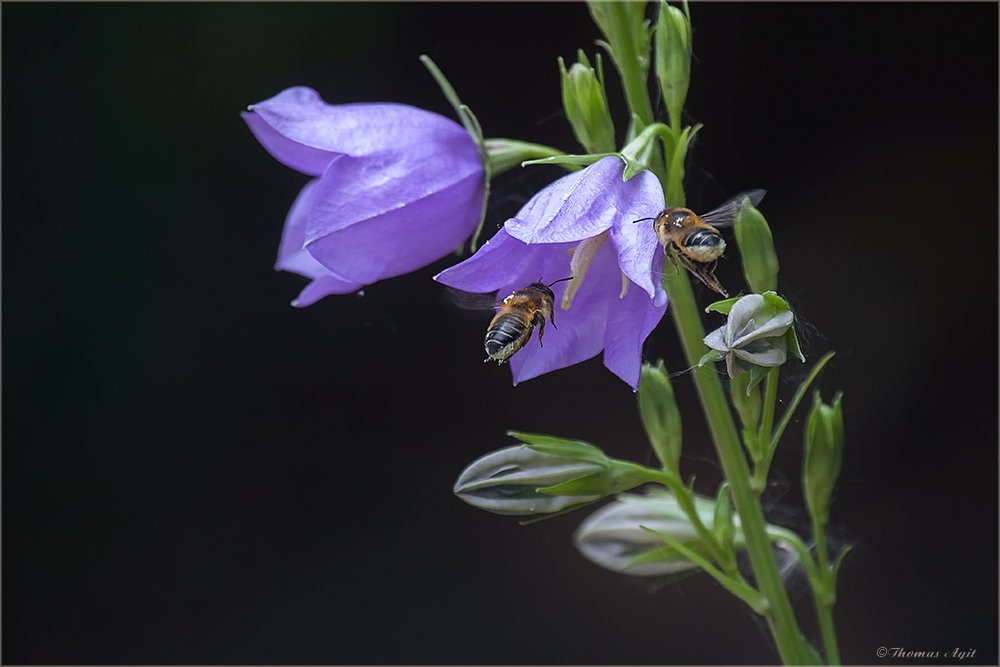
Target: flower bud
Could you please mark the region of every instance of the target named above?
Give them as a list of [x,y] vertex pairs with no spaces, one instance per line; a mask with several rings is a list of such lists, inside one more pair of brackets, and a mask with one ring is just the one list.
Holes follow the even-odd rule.
[[497,514],[516,515],[557,512],[571,506],[596,501],[604,496],[599,493],[580,496],[544,494],[539,488],[549,487],[602,472],[606,466],[591,462],[537,451],[523,445],[514,445],[490,453],[476,460],[463,470],[454,485],[454,493],[471,505]]
[[806,501],[811,515],[822,525],[827,524],[833,487],[840,472],[844,439],[841,403],[842,393],[838,392],[834,398],[832,405],[823,404],[818,390],[814,394],[814,401],[806,423],[805,436],[806,454],[803,470],[803,485]]
[[735,378],[755,365],[765,367],[780,366],[786,361],[789,347],[800,356],[792,325],[794,317],[787,303],[772,292],[763,295],[751,294],[738,299],[732,304],[726,324],[705,337],[704,343],[719,354],[717,360],[726,359],[729,377]]
[[606,496],[633,488],[650,480],[648,470],[635,464],[607,457],[599,448],[585,442],[517,432],[508,432],[525,443],[495,451],[476,460],[463,471],[456,482],[454,492],[468,504],[499,514],[520,515],[555,512],[596,501]]
[[[624,494],[588,517],[580,526],[574,536],[574,544],[587,559],[600,566],[619,573],[636,576],[655,576],[666,575],[696,568],[696,564],[665,544],[659,536],[642,528],[650,529],[697,550],[701,538],[672,493],[652,492],[646,495]],[[707,498],[695,497],[696,510],[704,525],[712,527],[715,504]]]
[[748,199],[744,199],[735,218],[734,229],[742,260],[745,278],[752,291],[759,294],[776,289],[776,278],[779,266],[771,232],[765,219]]
[[671,126],[679,128],[681,121],[680,116],[689,87],[691,60],[691,27],[687,16],[680,10],[661,1],[655,36],[656,50],[655,61],[656,73],[668,111]]
[[588,153],[607,153],[615,150],[614,126],[609,113],[601,68],[601,58],[598,53],[597,59],[598,71],[592,68],[584,52],[581,49],[578,53],[578,62],[573,64],[567,73],[564,61],[559,57],[561,75],[564,110],[576,137]]
[[665,470],[677,474],[679,470],[679,463],[682,441],[681,416],[676,403],[668,375],[661,360],[656,366],[643,364],[638,399],[641,419],[653,449],[660,460]]

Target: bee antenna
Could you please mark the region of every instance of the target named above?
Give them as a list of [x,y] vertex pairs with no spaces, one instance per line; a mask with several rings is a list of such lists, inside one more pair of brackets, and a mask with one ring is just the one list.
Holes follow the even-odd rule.
[[652,217],[646,217],[648,218],[644,218],[636,220],[633,221],[633,224],[640,222],[651,220],[652,220],[656,219]]
[[551,282],[548,286],[550,287],[560,282],[568,281],[573,279],[573,276],[572,276],[557,280],[552,283]]

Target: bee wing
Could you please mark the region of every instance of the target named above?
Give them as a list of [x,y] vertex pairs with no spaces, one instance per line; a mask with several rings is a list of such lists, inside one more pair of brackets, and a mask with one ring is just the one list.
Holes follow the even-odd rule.
[[462,291],[451,287],[446,286],[442,300],[463,310],[480,311],[488,311],[492,314],[495,314],[495,308],[503,302],[497,299],[497,293],[474,293]]
[[754,189],[743,192],[732,198],[717,208],[705,214],[699,216],[702,221],[716,227],[727,227],[732,225],[744,198],[749,198],[753,206],[757,206],[763,198],[766,192],[764,189]]

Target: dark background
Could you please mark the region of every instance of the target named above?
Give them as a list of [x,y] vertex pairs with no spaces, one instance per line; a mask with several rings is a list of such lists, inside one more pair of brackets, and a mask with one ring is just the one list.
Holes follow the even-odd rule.
[[[433,56],[491,137],[515,137],[578,151],[561,113],[556,58],[595,53],[598,34],[583,4],[102,4],[2,4],[3,663],[546,663],[559,664],[766,663],[778,660],[764,629],[746,608],[703,574],[662,589],[593,567],[568,542],[583,512],[528,527],[466,506],[450,493],[455,476],[475,457],[507,444],[506,428],[592,440],[614,456],[650,462],[631,389],[603,368],[600,358],[511,387],[509,369],[481,363],[484,326],[443,305],[432,277],[453,259],[300,310],[289,306],[306,279],[272,269],[285,213],[307,178],[277,163],[255,141],[237,113],[291,85],[312,85],[330,103],[397,101],[452,115],[417,56]],[[796,306],[811,362],[831,348],[839,353],[817,383],[827,401],[842,388],[848,443],[832,518],[833,548],[855,545],[841,572],[835,614],[844,662],[874,664],[913,662],[876,656],[879,647],[932,652],[977,651],[966,663],[997,664],[997,211],[997,4],[762,4],[695,3],[690,121],[703,123],[688,172],[689,204],[703,211],[745,188],[760,187],[781,260],[780,289]],[[767,493],[769,520],[804,530],[799,481],[802,421],[796,417],[775,460],[776,485]],[[674,379],[685,418],[685,470],[712,494],[721,478],[688,376]],[[486,229],[494,229],[559,171],[536,167],[498,177]],[[683,371],[677,338],[667,317],[647,343],[646,356]],[[800,576],[792,591],[812,639],[811,601]],[[741,283],[735,250],[719,275],[732,290]],[[613,112],[624,131],[622,95],[608,65]]]

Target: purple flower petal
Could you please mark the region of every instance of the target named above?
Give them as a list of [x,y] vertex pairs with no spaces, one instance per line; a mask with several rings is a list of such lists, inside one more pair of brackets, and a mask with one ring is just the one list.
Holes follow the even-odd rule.
[[404,274],[424,266],[449,254],[469,236],[479,220],[484,189],[481,171],[471,173],[442,189],[428,191],[419,174],[408,174],[407,178],[387,180],[387,168],[379,169],[378,159],[341,156],[333,161],[319,183],[315,202],[311,210],[305,236],[308,252],[323,265],[335,273],[353,281],[369,284],[380,279]]
[[563,177],[546,187],[532,198],[505,226],[512,236],[527,243],[557,243],[578,241],[596,236],[627,218],[629,223],[653,209],[662,210],[663,194],[655,176],[647,172],[642,172],[626,182],[622,181],[624,163],[618,158],[610,155],[582,170]]
[[275,267],[277,269],[296,273],[314,279],[291,304],[298,307],[310,305],[321,298],[330,294],[341,294],[353,292],[361,288],[363,283],[353,282],[336,275],[313,258],[303,247],[307,219],[315,197],[318,181],[314,180],[305,186],[296,199],[286,219]]
[[[617,249],[621,270],[629,279],[643,289],[657,307],[665,306],[667,298],[666,292],[662,285],[662,269],[665,256],[650,223],[646,221],[637,223],[634,218],[630,220],[626,217],[618,220],[611,230],[611,239]],[[664,204],[662,191],[655,177],[649,171],[644,171],[632,178],[629,183],[643,178],[642,189],[637,193],[634,216],[645,211],[661,211]]]
[[331,105],[324,102],[316,91],[306,87],[292,87],[269,99],[249,107],[242,115],[260,142],[277,159],[288,166],[311,175],[321,175],[332,158],[340,154],[360,157],[384,151],[399,151],[404,154],[434,152],[430,147],[441,143],[464,142],[470,146],[478,163],[478,150],[465,130],[457,123],[437,114],[402,104],[361,104]]
[[482,160],[473,138],[458,124],[442,116],[406,105],[390,104],[328,105],[310,88],[295,87],[254,106],[243,117],[259,140],[280,162],[320,178],[303,192],[292,211],[286,233],[291,240],[283,244],[278,266],[318,280],[304,292],[299,303],[311,302],[327,293],[352,291],[360,286],[418,269],[452,252],[473,232],[481,214],[485,187]]
[[[533,275],[534,267],[539,265],[539,258],[552,251],[544,246],[528,246],[510,236],[505,229],[501,229],[470,258],[443,271],[434,277],[436,281],[462,291],[477,293],[487,293],[499,291],[505,291],[519,280],[521,276]],[[528,285],[541,277],[549,283],[564,276],[536,276],[513,290]]]
[[[536,333],[510,360],[514,384],[588,359],[605,350],[605,365],[636,390],[641,377],[641,346],[666,311],[667,296],[662,284],[663,256],[651,224],[634,224],[635,219],[663,209],[663,195],[659,183],[650,172],[642,172],[626,183],[622,181],[623,166],[618,158],[605,158],[583,171],[562,178],[538,194],[473,257],[439,274],[435,280],[461,290],[472,292],[496,292],[499,299],[538,280],[548,283],[573,275],[571,259],[584,250],[581,241],[593,239],[610,229],[611,243],[586,245],[590,268],[579,267],[577,280],[552,286],[555,297],[555,328],[548,326],[541,346]],[[580,284],[567,311],[560,306],[569,285]],[[623,273],[627,287],[623,296]]]
[[667,307],[666,298],[659,306],[636,288],[634,284],[624,298],[609,313],[609,320],[605,334],[604,349],[604,365],[637,391],[641,377],[642,346],[645,340],[662,319]]

